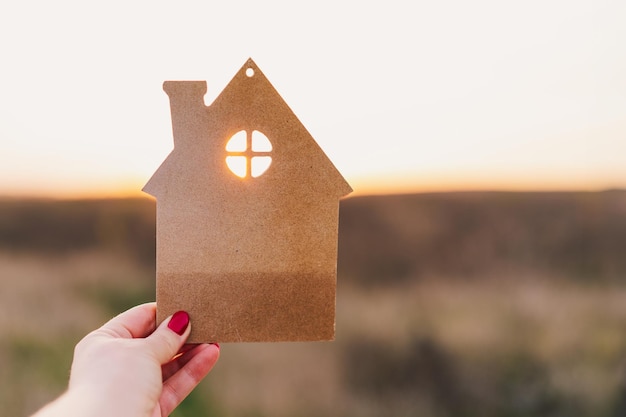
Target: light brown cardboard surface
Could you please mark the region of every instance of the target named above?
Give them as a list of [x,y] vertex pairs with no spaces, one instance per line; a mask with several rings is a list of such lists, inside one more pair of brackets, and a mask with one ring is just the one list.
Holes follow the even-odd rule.
[[[144,187],[144,191],[157,198],[157,304],[159,322],[177,310],[189,311],[192,322],[191,342],[287,341],[330,340],[334,338],[337,243],[339,198],[351,192],[350,187],[253,61],[249,59],[210,106],[205,105],[203,99],[207,87],[205,81],[165,81],[164,88],[170,99],[174,144],[174,149]],[[250,162],[247,162],[248,175],[243,179],[235,175],[226,164],[227,156],[271,157],[271,166],[261,175],[253,179],[249,174]],[[243,129],[246,133],[246,152],[227,152],[226,146],[232,136]],[[269,139],[272,149],[254,154],[258,134],[252,131],[261,132]]]

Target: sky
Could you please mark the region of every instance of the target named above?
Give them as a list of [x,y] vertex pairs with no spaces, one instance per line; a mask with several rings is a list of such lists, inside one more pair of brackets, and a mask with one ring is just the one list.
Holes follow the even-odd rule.
[[626,2],[594,0],[358,1],[176,1],[27,1],[1,3],[0,9],[0,195],[60,197],[136,194],[173,147],[168,98],[161,88],[164,80],[207,80],[208,92],[205,101],[209,105],[250,56],[358,194],[482,189],[513,190],[596,190],[626,186]]

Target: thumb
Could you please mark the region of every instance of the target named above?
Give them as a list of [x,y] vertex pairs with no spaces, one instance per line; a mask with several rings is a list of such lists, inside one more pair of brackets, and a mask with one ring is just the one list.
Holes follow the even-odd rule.
[[163,321],[157,329],[149,336],[145,340],[149,350],[160,363],[164,364],[171,360],[180,350],[190,333],[189,316],[187,312],[183,311],[178,311]]

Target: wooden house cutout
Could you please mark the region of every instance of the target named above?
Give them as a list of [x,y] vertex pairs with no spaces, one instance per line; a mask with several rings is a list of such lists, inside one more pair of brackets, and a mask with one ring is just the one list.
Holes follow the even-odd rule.
[[157,198],[157,301],[159,322],[177,310],[189,311],[192,322],[191,342],[283,341],[332,340],[334,336],[337,244],[339,199],[352,191],[348,184],[253,61],[249,59],[209,107],[204,104],[206,81],[166,81],[163,87],[170,100],[174,142],[174,148],[142,190]]

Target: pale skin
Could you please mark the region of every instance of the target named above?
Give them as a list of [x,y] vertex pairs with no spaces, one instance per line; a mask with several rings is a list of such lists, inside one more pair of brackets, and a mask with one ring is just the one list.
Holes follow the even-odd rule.
[[215,344],[184,345],[192,326],[187,324],[184,330],[169,317],[156,327],[156,303],[148,303],[133,308],[117,316],[98,329],[89,334],[76,345],[68,390],[57,399],[36,413],[33,417],[71,417],[75,416],[108,417],[160,417],[169,415],[208,373],[219,358],[219,346]]

